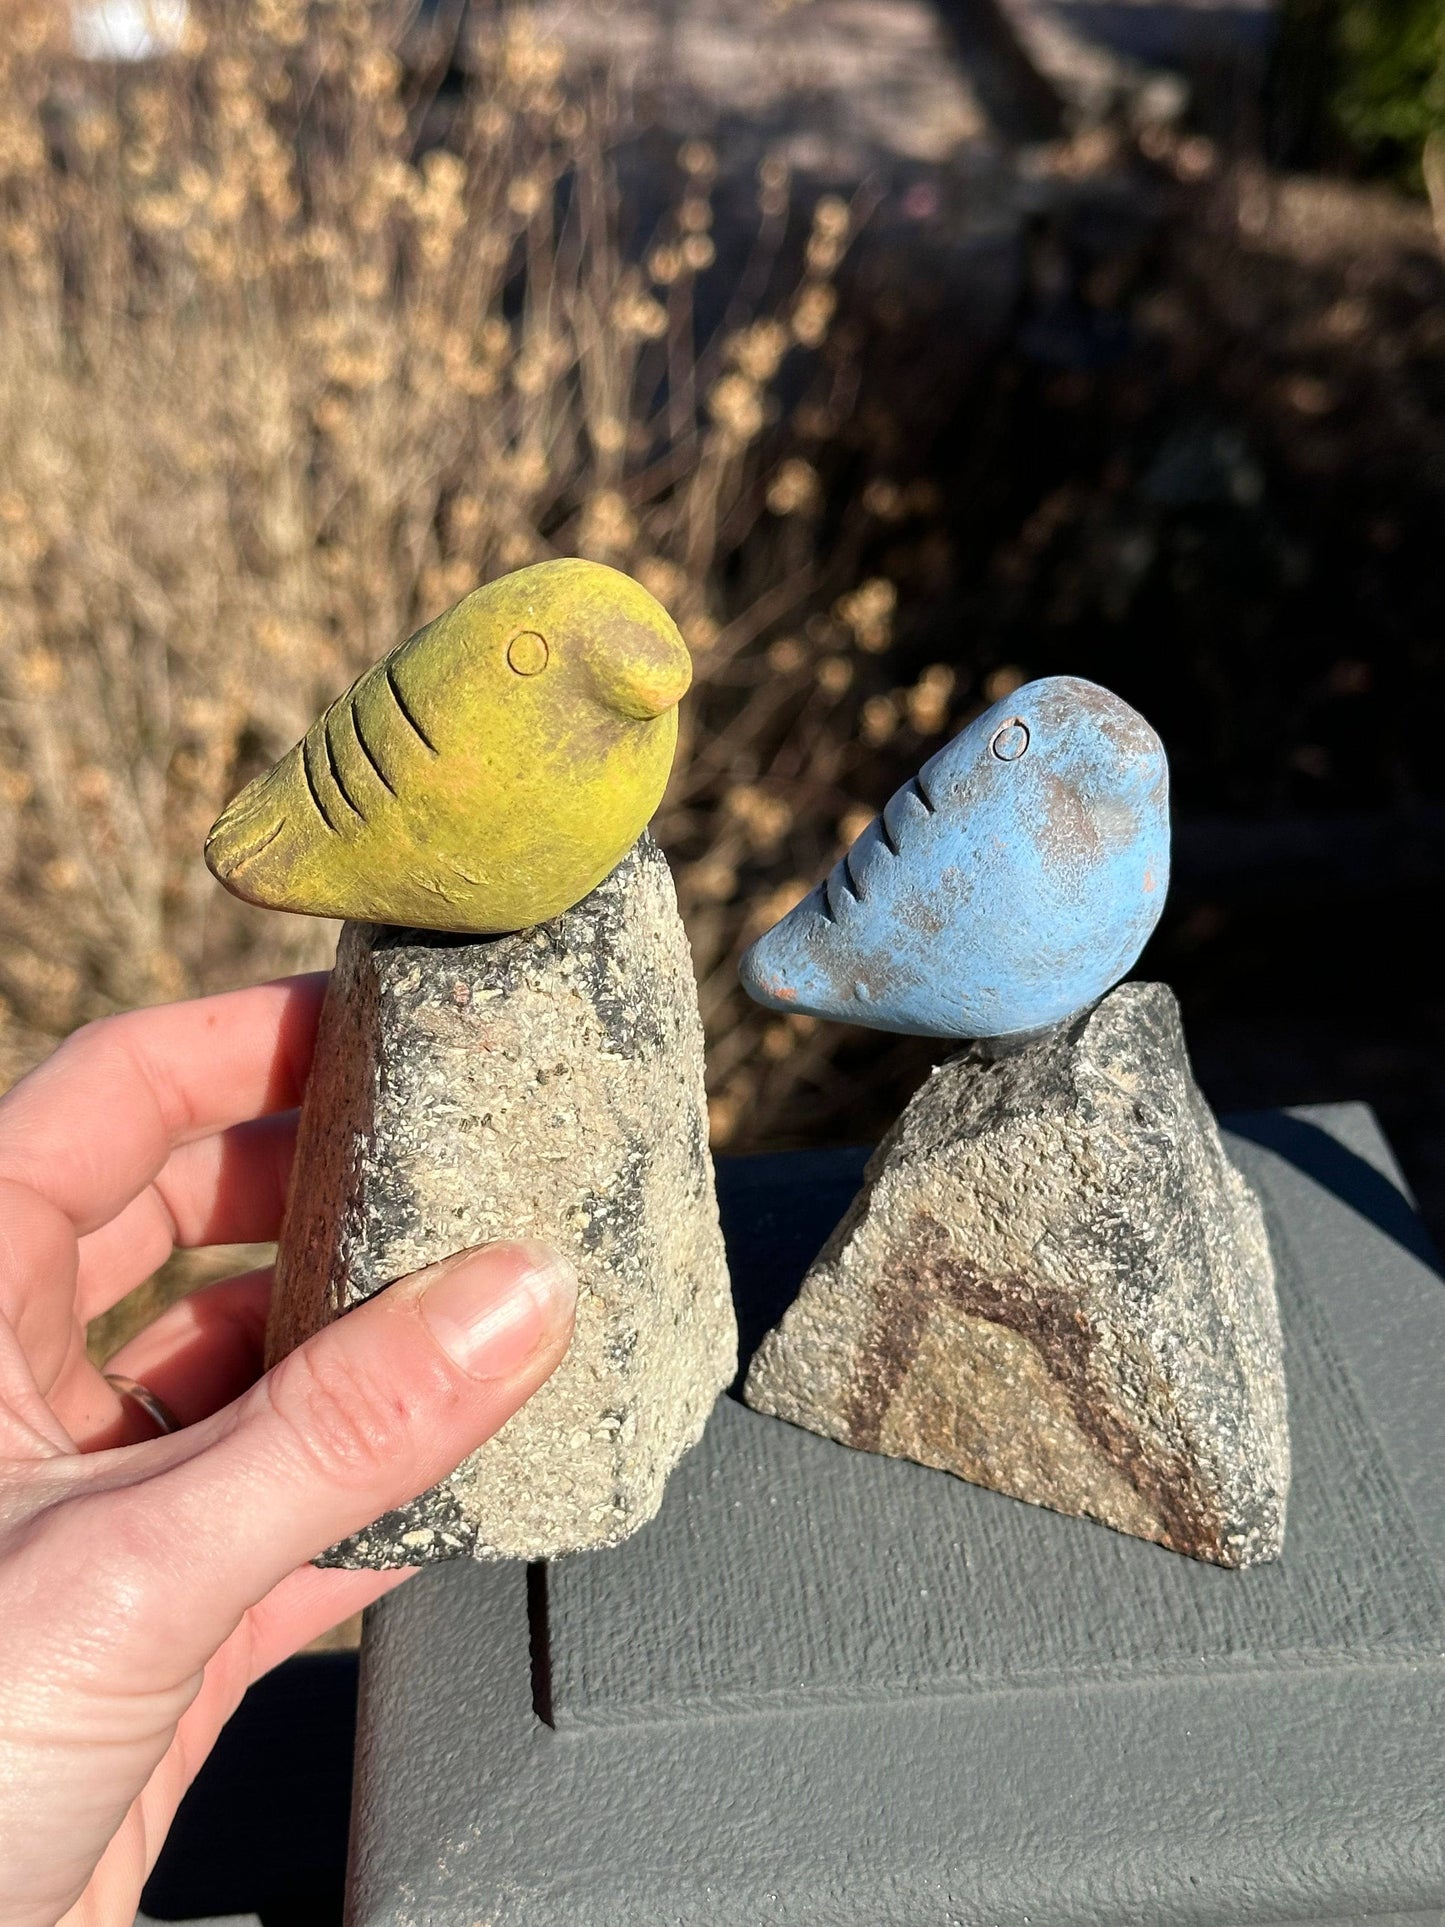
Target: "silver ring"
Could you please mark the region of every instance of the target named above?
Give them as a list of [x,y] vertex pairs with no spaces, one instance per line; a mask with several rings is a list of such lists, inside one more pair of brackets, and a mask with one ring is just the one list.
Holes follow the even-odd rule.
[[157,1428],[159,1436],[169,1435],[181,1429],[181,1421],[157,1395],[140,1381],[122,1374],[104,1373],[105,1380],[122,1400],[128,1400],[142,1410]]

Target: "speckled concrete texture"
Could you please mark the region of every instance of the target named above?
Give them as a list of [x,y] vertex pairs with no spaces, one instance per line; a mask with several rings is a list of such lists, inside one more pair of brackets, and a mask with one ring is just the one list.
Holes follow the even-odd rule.
[[707,1142],[701,1032],[691,961],[666,860],[646,836],[611,876],[570,913],[515,936],[479,940],[349,923],[342,935],[303,1111],[291,1201],[283,1234],[269,1348],[278,1357],[323,1323],[402,1276],[461,1248],[497,1238],[535,1235],[557,1244],[580,1270],[576,1333],[567,1359],[528,1405],[444,1484],[323,1556],[322,1564],[387,1568],[462,1555],[537,1559],[620,1542],[656,1513],[670,1469],[700,1435],[716,1397],[736,1370],[736,1332]]
[[873,1158],[860,1195],[808,1273],[798,1299],[756,1354],[744,1394],[750,1405],[861,1449],[909,1458],[1061,1512],[1081,1514],[1201,1559],[1236,1568],[1276,1557],[1282,1547],[1290,1463],[1280,1329],[1272,1259],[1259,1202],[1226,1157],[1215,1121],[1193,1081],[1173,995],[1162,985],[1128,984],[1046,1038],[1002,1057],[970,1048],[934,1072]]

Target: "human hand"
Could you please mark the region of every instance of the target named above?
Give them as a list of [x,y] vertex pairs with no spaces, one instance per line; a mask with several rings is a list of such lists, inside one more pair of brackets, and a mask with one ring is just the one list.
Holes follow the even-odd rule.
[[166,1437],[86,1359],[84,1326],[152,1272],[179,1245],[259,1241],[277,1235],[324,979],[310,977],[104,1020],[77,1034],[0,1102],[0,1927],[127,1927],[181,1797],[249,1683],[300,1646],[387,1591],[407,1574],[317,1570],[305,1563],[330,1544],[432,1485],[500,1427],[557,1365],[569,1339],[576,1280],[542,1245],[496,1245],[446,1260],[354,1309],[260,1378],[269,1271],[224,1281],[180,1301],[122,1349],[108,1367],[145,1383],[184,1427]]

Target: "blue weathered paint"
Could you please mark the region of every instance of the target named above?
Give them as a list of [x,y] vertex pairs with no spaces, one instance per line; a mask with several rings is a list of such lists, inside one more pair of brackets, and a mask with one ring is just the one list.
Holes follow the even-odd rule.
[[951,1038],[1003,1037],[1047,1027],[1092,1003],[1130,970],[1159,918],[1169,878],[1168,764],[1158,735],[1132,707],[1098,685],[1066,675],[1029,683],[975,719],[899,790],[826,879],[745,954],[740,975],[751,996],[774,1008],[902,1032]]

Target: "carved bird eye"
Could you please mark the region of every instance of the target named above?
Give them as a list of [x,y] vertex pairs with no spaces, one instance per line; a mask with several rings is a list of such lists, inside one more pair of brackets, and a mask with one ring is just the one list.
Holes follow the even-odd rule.
[[993,755],[1000,760],[1007,761],[1016,760],[1027,751],[1030,741],[1030,733],[1026,724],[1019,718],[1015,717],[1010,719],[996,731],[991,741],[990,747]]
[[510,667],[516,674],[525,677],[535,676],[546,668],[549,658],[549,649],[546,640],[540,633],[533,631],[523,631],[513,638],[507,649],[507,660]]

